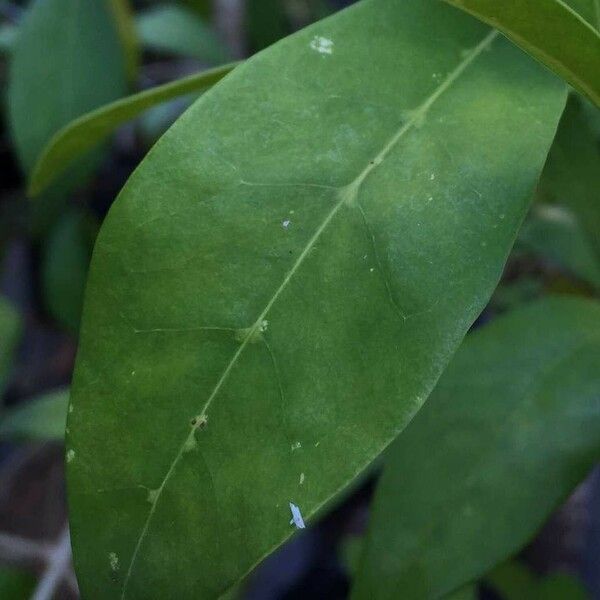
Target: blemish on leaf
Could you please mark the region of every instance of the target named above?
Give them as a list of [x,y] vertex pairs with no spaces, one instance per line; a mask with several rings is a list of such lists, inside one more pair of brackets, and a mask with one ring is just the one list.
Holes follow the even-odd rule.
[[303,473],[301,473],[299,479],[299,484],[302,486],[305,480],[305,474]]
[[114,552],[110,552],[108,556],[111,570],[114,572],[118,571],[120,567],[118,555]]
[[183,451],[186,453],[193,451],[197,446],[197,441],[195,437],[195,429],[194,429],[187,438],[183,448]]
[[73,449],[69,449],[66,453],[66,462],[69,463],[75,458],[75,452]]
[[193,417],[190,421],[191,426],[195,429],[202,429],[206,427],[208,420],[208,416],[203,414]]
[[236,331],[235,336],[235,340],[243,344],[250,335],[249,343],[256,343],[261,342],[263,338],[262,335],[268,328],[269,323],[267,319],[263,320],[257,326],[255,325],[251,327],[245,328],[240,329]]
[[156,501],[160,492],[159,488],[154,490],[150,489],[148,491],[147,500],[149,503],[153,505]]
[[291,224],[291,221],[288,219],[287,219],[282,222],[282,226],[284,229],[288,229]]
[[404,121],[408,122],[412,122],[413,127],[417,129],[421,128],[425,122],[425,116],[424,112],[417,110],[406,110],[402,112],[402,117]]
[[68,413],[71,414],[73,412],[74,408],[73,404],[71,403],[69,404]]
[[301,448],[301,442],[299,441],[295,442],[291,445],[291,450],[294,451]]
[[333,52],[333,48],[334,44],[332,40],[321,36],[315,36],[310,43],[310,48],[314,50],[319,53],[324,54],[331,55]]

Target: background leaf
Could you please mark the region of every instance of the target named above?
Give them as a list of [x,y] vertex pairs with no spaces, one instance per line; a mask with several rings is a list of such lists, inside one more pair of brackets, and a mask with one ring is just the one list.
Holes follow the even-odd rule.
[[553,510],[585,476],[600,454],[600,413],[596,402],[600,383],[600,305],[595,302],[565,297],[542,301],[498,319],[468,337],[440,381],[424,409],[388,452],[385,469],[373,504],[368,538],[352,598],[394,598],[400,589],[404,598],[435,598],[483,575],[493,566],[516,552],[536,531]]
[[200,16],[180,6],[174,5],[166,5],[152,8],[139,15],[136,20],[138,34],[144,46],[151,50],[196,58],[204,63],[213,64],[221,63],[231,59],[229,52],[226,47],[215,34],[213,30],[202,20]]
[[[471,18],[435,0],[379,0],[360,3],[278,43],[242,65],[198,101],[160,140],[126,185],[101,229],[90,271],[67,443],[69,489],[75,562],[83,595],[98,598],[161,596],[217,597],[292,534],[289,503],[297,504],[307,522],[355,478],[412,419],[496,285],[551,142],[565,99],[565,86],[510,43]],[[111,554],[118,556],[118,568],[110,569]]]
[[21,331],[21,320],[17,312],[7,300],[0,296],[0,395],[3,393],[6,383],[9,370],[12,364],[13,354],[19,339]]
[[78,333],[89,262],[98,225],[91,216],[81,209],[72,209],[61,216],[50,232],[44,244],[42,262],[42,280],[44,300],[47,308],[57,321],[71,333]]
[[[583,18],[566,3],[559,0],[511,0],[499,2],[495,0],[445,0],[449,3],[466,11],[500,30],[514,42],[563,78],[600,107],[600,35],[597,29]],[[592,6],[592,0],[587,0],[588,6]]]
[[550,152],[541,180],[540,189],[544,197],[558,205],[563,206],[573,213],[583,230],[587,243],[591,246],[600,264],[600,142],[593,130],[588,115],[581,100],[575,97],[571,97],[564,112],[555,141]]
[[[57,130],[80,115],[123,95],[126,91],[125,59],[115,24],[107,0],[45,0],[33,2],[21,25],[11,58],[8,94],[10,124],[14,145],[24,171],[29,174],[41,150]],[[84,179],[96,167],[98,156],[87,156],[48,193],[43,202],[32,206],[34,222],[33,229],[39,232],[55,219],[68,193]]]
[[140,60],[140,45],[136,28],[132,9],[128,0],[107,0],[112,11],[112,16],[115,23],[123,49],[125,55],[126,69],[129,81],[134,83],[137,78]]
[[64,436],[69,394],[68,388],[49,393],[24,402],[14,408],[2,412],[0,418],[0,438],[12,440],[62,440]]
[[42,152],[33,171],[30,182],[30,193],[35,196],[42,192],[80,156],[101,143],[122,124],[134,118],[151,107],[175,98],[195,92],[200,92],[210,87],[232,70],[237,62],[192,75],[121,99],[97,109],[78,118],[56,133]]

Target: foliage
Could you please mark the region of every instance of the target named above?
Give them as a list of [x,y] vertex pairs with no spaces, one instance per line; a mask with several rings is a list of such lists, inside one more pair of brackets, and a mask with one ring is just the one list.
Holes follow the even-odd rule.
[[[3,188],[0,256],[5,258],[0,305],[0,439],[8,449],[25,442],[64,439],[74,559],[81,592],[85,598],[215,598],[240,596],[251,571],[301,528],[309,527],[368,480],[377,481],[367,534],[344,545],[354,598],[477,599],[479,581],[506,600],[586,597],[580,583],[559,572],[539,578],[514,558],[598,460],[600,445],[597,403],[600,348],[600,4],[595,0],[402,0],[362,0],[345,9],[327,0],[244,0],[245,18],[224,18],[236,3],[105,0],[34,0],[24,9],[19,1],[1,4],[0,63],[11,144],[6,154],[20,163],[24,178]],[[31,332],[40,320],[79,347],[73,386],[23,393],[23,356],[30,352]],[[69,580],[70,541],[66,527],[55,544],[22,543],[47,564],[33,596],[48,597]],[[19,572],[1,571],[1,597],[24,597],[34,584]],[[35,264],[32,274],[15,275],[14,242],[27,238]],[[35,303],[20,302],[21,276],[34,289]],[[260,52],[240,63],[226,63],[244,47]]]

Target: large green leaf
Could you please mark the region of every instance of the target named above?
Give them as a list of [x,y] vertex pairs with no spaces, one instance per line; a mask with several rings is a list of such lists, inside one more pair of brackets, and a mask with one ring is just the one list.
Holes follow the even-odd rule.
[[291,535],[289,502],[298,505],[307,522],[376,457],[413,417],[493,290],[522,219],[564,105],[565,86],[510,43],[467,16],[435,0],[367,0],[282,41],[243,64],[199,100],[160,140],[131,178],[108,215],[97,241],[88,283],[67,442],[69,490],[75,559],[83,596],[98,598],[166,597],[216,597]]
[[597,408],[600,385],[600,303],[564,297],[537,302],[497,320],[468,337],[443,376],[424,409],[388,452],[385,470],[374,501],[368,538],[352,598],[395,598],[414,599],[435,598],[483,575],[493,566],[516,552],[536,531],[559,503],[573,490],[600,456],[600,413]]
[[207,23],[202,20],[200,16],[183,7],[175,5],[165,5],[147,10],[137,17],[137,29],[139,37],[146,48],[157,51],[197,58],[204,63],[217,64],[232,59],[225,45],[216,35]]
[[29,192],[35,196],[43,191],[79,157],[102,142],[121,125],[150,108],[166,101],[195,92],[200,92],[210,87],[232,70],[236,63],[232,63],[183,78],[118,100],[82,116],[67,125],[56,133],[44,149],[37,162],[31,176]]
[[513,41],[563,78],[600,107],[600,34],[597,29],[566,3],[561,0],[445,0],[448,2],[476,16],[485,22],[497,28]]
[[0,415],[0,439],[25,440],[62,440],[64,436],[69,396],[68,390],[64,389],[45,394],[22,403]]
[[17,312],[7,300],[0,296],[0,396],[2,395],[10,368],[12,364],[13,355],[21,333],[21,320]]

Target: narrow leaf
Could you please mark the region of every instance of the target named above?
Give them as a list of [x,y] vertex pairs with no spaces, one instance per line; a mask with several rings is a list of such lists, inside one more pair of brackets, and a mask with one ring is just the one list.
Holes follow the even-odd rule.
[[445,0],[450,4],[462,9],[500,30],[514,42],[563,78],[600,108],[600,32],[562,0]]
[[65,389],[42,395],[18,405],[14,408],[3,412],[0,418],[0,438],[16,440],[62,440],[64,436],[69,396],[69,391]]
[[375,499],[359,575],[352,598],[395,598],[400,591],[405,599],[435,598],[485,574],[488,570],[520,549],[587,473],[600,456],[600,413],[597,402],[600,385],[600,303],[566,297],[539,301],[499,319],[470,336],[457,353],[422,412],[388,452],[386,466]]
[[[192,106],[160,140],[128,182],[102,227],[90,269],[70,419],[68,478],[75,561],[83,596],[97,598],[142,598],[148,595],[213,598],[220,595],[292,534],[289,503],[298,506],[306,525],[380,453],[417,412],[496,284],[547,153],[565,101],[565,86],[514,46],[473,19],[435,0],[367,0],[285,39],[244,63]],[[111,554],[117,555],[119,568],[110,570]]]
[[80,117],[63,128],[52,138],[37,161],[30,180],[29,192],[33,197],[40,194],[79,157],[102,142],[122,124],[136,117],[147,109],[172,99],[194,92],[200,92],[212,86],[234,68],[235,63],[233,63],[186,77],[127,97],[101,107]]

